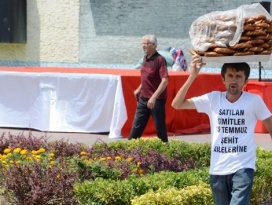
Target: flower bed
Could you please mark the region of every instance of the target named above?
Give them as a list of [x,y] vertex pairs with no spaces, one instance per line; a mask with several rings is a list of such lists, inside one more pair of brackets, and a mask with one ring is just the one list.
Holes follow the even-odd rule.
[[[83,204],[104,204],[115,205],[129,204],[138,205],[146,203],[155,205],[157,201],[170,205],[178,200],[180,204],[186,203],[193,204],[210,204],[212,198],[209,186],[209,176],[208,172],[210,149],[210,144],[191,144],[179,141],[172,141],[166,144],[157,139],[144,139],[128,141],[119,141],[108,143],[98,142],[91,147],[81,144],[72,144],[62,140],[49,143],[46,138],[36,138],[30,135],[26,137],[22,135],[2,135],[0,139],[0,193],[10,204],[21,205],[44,204],[66,205]],[[272,167],[272,152],[258,149],[257,170],[252,193],[252,204],[259,204],[272,198],[272,177],[269,167]],[[160,198],[164,195],[167,197]]]

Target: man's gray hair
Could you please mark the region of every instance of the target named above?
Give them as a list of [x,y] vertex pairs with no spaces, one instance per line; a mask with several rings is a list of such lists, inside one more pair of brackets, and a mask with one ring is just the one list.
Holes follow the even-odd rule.
[[156,36],[152,34],[149,34],[142,37],[144,38],[142,39],[147,38],[148,39],[150,43],[155,44],[153,45],[157,46],[157,40]]

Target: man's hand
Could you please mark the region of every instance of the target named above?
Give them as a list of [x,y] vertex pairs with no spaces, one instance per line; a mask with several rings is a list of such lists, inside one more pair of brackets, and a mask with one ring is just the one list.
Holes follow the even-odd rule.
[[139,101],[140,90],[138,89],[137,88],[134,92],[134,95],[137,101]]
[[194,75],[198,75],[198,74],[200,70],[200,69],[206,64],[202,62],[202,60],[201,56],[200,56],[196,54],[195,53],[192,57],[191,64],[190,62],[191,74]]
[[151,97],[148,101],[147,103],[147,107],[150,109],[153,109],[155,107],[156,99],[155,97]]

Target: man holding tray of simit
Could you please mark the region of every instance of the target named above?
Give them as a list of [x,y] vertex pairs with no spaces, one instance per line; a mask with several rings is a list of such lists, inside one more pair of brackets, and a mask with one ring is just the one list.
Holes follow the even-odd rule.
[[247,83],[250,72],[250,66],[246,63],[226,63],[222,66],[221,73],[223,82],[226,88],[225,92],[214,91],[200,96],[189,99],[185,99],[187,92],[199,73],[200,69],[204,64],[202,61],[202,57],[195,53],[192,58],[190,65],[191,70],[188,78],[184,85],[182,86],[173,100],[172,105],[175,109],[196,109],[198,112],[205,113],[209,116],[211,127],[211,151],[210,174],[210,182],[213,194],[214,201],[216,205],[250,205],[250,196],[253,183],[254,173],[256,169],[255,165],[256,157],[256,146],[254,140],[254,131],[258,118],[262,121],[272,137],[272,124],[271,113],[260,96],[250,93],[242,91],[243,86]]
[[[189,33],[191,38],[193,47],[190,51],[193,56],[190,65],[190,74],[187,80],[180,89],[173,100],[172,105],[175,109],[194,109],[198,112],[207,114],[210,120],[211,136],[210,183],[214,201],[216,205],[249,205],[255,170],[256,170],[256,147],[254,139],[254,132],[256,125],[258,119],[262,120],[272,139],[272,122],[271,113],[260,96],[243,91],[243,87],[247,83],[250,73],[250,68],[247,62],[263,59],[268,59],[271,54],[272,21],[268,13],[258,4],[247,6],[242,6],[236,10],[210,13],[197,19],[192,25]],[[185,98],[188,91],[197,77],[201,67],[210,62],[225,62],[221,69],[221,75],[223,83],[227,89],[224,92],[214,91],[188,99]],[[249,16],[258,12],[258,16]],[[247,16],[242,20],[239,18]],[[240,12],[241,15],[235,15]]]

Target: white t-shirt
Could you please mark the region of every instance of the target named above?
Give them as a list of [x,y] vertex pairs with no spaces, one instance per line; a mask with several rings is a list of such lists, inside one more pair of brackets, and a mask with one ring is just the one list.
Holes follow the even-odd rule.
[[239,99],[233,103],[229,102],[226,98],[226,92],[214,91],[201,96],[192,98],[198,112],[205,113],[209,116],[211,127],[211,155],[210,174],[215,175],[226,175],[231,174],[242,168],[251,168],[255,170],[256,153],[256,149],[254,137],[254,132],[257,120],[264,120],[270,117],[271,113],[259,95],[243,92]]

